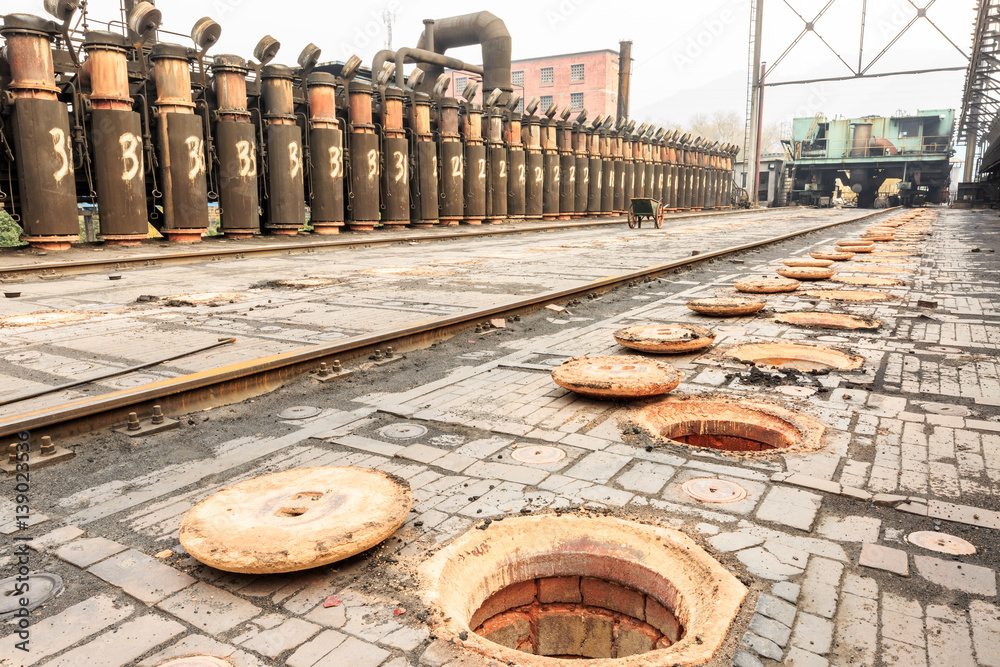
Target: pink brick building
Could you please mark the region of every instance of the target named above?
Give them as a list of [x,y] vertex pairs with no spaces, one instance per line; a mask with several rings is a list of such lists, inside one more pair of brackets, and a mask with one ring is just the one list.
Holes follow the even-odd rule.
[[[608,49],[518,60],[512,61],[512,80],[514,92],[522,96],[521,107],[534,96],[541,97],[538,113],[543,113],[553,101],[561,112],[564,107],[569,106],[576,112],[586,107],[590,119],[596,118],[598,114],[616,116],[619,66],[619,52]],[[448,93],[459,97],[469,82],[479,78],[458,72],[449,72],[453,80]],[[482,102],[482,90],[476,96],[477,101]]]

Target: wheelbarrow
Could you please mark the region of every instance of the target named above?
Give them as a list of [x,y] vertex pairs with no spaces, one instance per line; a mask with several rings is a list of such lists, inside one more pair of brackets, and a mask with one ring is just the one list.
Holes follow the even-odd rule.
[[644,218],[652,220],[657,228],[661,228],[663,223],[665,209],[659,200],[650,198],[631,198],[628,213],[628,224],[630,228],[641,227],[641,223]]

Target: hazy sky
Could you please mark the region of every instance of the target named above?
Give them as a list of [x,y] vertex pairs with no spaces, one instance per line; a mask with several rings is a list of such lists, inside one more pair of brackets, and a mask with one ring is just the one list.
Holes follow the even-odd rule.
[[[667,0],[598,2],[594,0],[513,0],[483,4],[505,21],[512,35],[514,59],[606,48],[617,50],[619,39],[633,40],[632,117],[657,123],[686,122],[693,113],[745,109],[749,15],[749,0]],[[275,62],[294,64],[298,53],[310,41],[323,48],[322,60],[341,60],[355,52],[367,63],[386,42],[386,30],[381,14],[383,9],[394,10],[393,47],[414,46],[425,18],[441,18],[476,10],[476,4],[457,0],[380,0],[329,3],[303,0],[159,0],[165,28],[186,35],[196,20],[206,14],[223,24],[222,38],[211,53],[234,53],[250,58],[254,44],[265,34],[271,34],[284,45]],[[957,108],[961,102],[964,72],[768,88],[764,121],[786,122],[795,116],[891,114],[898,110]],[[967,61],[923,18],[870,71],[877,72],[966,65]],[[804,26],[789,5],[810,21],[827,1],[821,0],[761,0],[765,2],[764,61],[774,62]],[[850,75],[849,71],[814,34],[808,34],[768,79],[772,81]],[[869,0],[864,62],[866,66],[917,13],[909,0]],[[816,32],[857,68],[861,0],[837,0],[816,25]],[[970,50],[975,0],[938,0],[926,13],[967,54]],[[89,0],[92,29],[99,29],[93,21],[119,19],[119,0]],[[3,0],[3,11],[43,14],[43,0]],[[482,61],[477,46],[454,50],[454,55],[470,62]],[[925,7],[929,0],[912,0],[918,6]],[[190,44],[189,38],[175,37],[177,41]]]

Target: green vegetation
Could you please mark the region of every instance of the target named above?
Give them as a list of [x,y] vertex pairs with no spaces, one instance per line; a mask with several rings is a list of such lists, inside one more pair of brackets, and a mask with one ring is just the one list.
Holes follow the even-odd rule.
[[27,245],[25,242],[20,241],[20,236],[23,230],[6,211],[0,210],[0,247],[17,247]]

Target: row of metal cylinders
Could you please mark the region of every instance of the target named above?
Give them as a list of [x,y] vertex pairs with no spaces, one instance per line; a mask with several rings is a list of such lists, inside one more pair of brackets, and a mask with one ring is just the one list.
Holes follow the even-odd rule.
[[[261,232],[296,235],[306,224],[307,204],[314,233],[383,228],[616,215],[626,211],[632,198],[658,198],[668,210],[728,207],[731,197],[731,153],[507,111],[356,81],[345,81],[323,71],[309,74],[299,106],[294,94],[301,82],[292,68],[269,64],[260,71],[260,96],[256,108],[249,104],[247,86],[248,64],[239,56],[216,56],[210,70],[214,103],[210,115],[199,108],[191,85],[191,53],[183,46],[160,43],[152,46],[149,80],[155,87],[155,99],[148,108],[141,97],[141,114],[132,109],[138,96],[130,95],[126,41],[116,33],[92,32],[85,36],[79,90],[70,111],[55,84],[50,35],[33,17],[7,17],[2,31],[8,68],[21,222],[29,243],[59,250],[78,238],[77,167],[86,166],[97,200],[101,238],[111,243],[136,243],[147,237],[147,221],[162,206],[162,232],[173,241],[198,242],[209,225],[209,201],[217,196],[224,235],[243,238]],[[80,100],[86,100],[89,111],[81,121]]]

